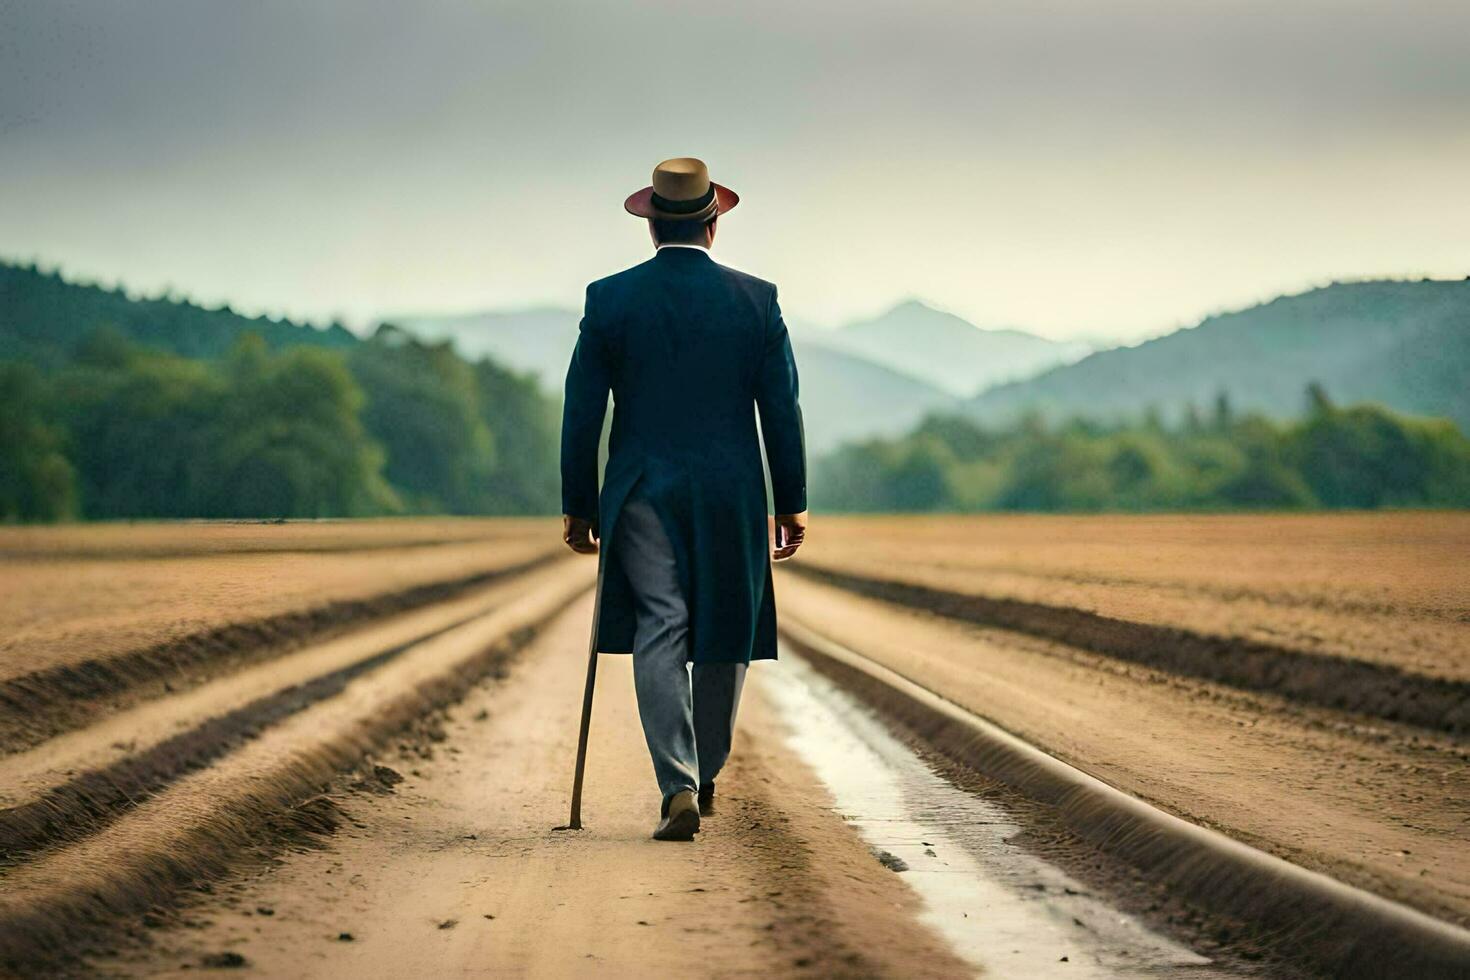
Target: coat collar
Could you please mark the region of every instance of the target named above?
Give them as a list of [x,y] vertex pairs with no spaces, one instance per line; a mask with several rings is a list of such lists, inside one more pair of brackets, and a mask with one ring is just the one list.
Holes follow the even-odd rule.
[[690,262],[697,262],[712,261],[709,250],[701,246],[677,244],[666,244],[658,246],[655,257],[659,261]]

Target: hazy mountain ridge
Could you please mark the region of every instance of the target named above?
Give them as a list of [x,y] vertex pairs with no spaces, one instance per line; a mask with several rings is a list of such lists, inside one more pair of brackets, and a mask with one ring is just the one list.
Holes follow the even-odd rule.
[[[815,452],[825,452],[843,441],[879,435],[897,435],[918,423],[928,412],[958,409],[959,401],[930,384],[849,352],[808,340],[818,329],[793,327],[793,344],[799,366],[808,446]],[[451,339],[464,356],[488,355],[519,370],[535,372],[546,390],[559,393],[569,358],[576,341],[579,315],[571,310],[546,308],[517,312],[491,312],[448,317],[410,316],[394,318],[393,322],[426,339]]]
[[1056,368],[1032,379],[993,388],[970,400],[966,408],[982,420],[1001,421],[1033,409],[1046,416],[1135,417],[1152,408],[1176,418],[1190,402],[1203,408],[1224,390],[1237,410],[1252,410],[1279,417],[1297,416],[1303,409],[1303,386],[1316,380],[1339,402],[1376,402],[1405,413],[1452,418],[1465,427],[1470,422],[1470,281],[1377,281],[1338,283],[1203,320],[1200,324],[1130,347],[1095,353],[1072,365]]
[[803,416],[808,447],[816,454],[827,451],[845,442],[878,436],[893,436],[910,430],[931,413],[956,411],[961,403],[951,395],[922,381],[853,354],[798,339],[793,344],[800,374]]
[[859,355],[965,398],[999,383],[1026,378],[1053,367],[1075,361],[1094,350],[1086,343],[1054,341],[1021,330],[981,328],[960,317],[909,299],[878,316],[848,324],[831,331],[809,332],[808,339]]
[[[957,317],[910,299],[879,316],[834,328],[822,328],[788,316],[787,321],[794,344],[803,349],[821,348],[846,355],[842,360],[827,358],[830,364],[862,362],[927,388],[936,388],[953,395],[971,395],[989,385],[1034,375],[1050,367],[1070,362],[1094,349],[1089,344],[1052,341],[1018,330],[985,330]],[[559,386],[576,339],[579,314],[571,310],[551,307],[454,315],[407,315],[388,318],[425,339],[451,339],[465,355],[491,354],[522,370],[537,372],[548,386]]]
[[[794,319],[789,322],[801,374],[808,442],[813,452],[824,452],[847,440],[902,434],[931,412],[955,410],[961,405],[955,391],[972,392],[987,383],[1027,375],[1073,358],[1091,348],[1078,344],[1061,344],[1018,331],[981,329],[957,317],[909,300],[878,317],[834,329],[819,328]],[[464,356],[489,355],[517,369],[536,373],[547,390],[558,391],[577,335],[578,313],[564,309],[540,309],[445,316],[401,316],[392,320],[425,339],[451,339]]]
[[515,311],[493,311],[446,316],[416,315],[388,318],[395,324],[426,340],[450,340],[462,355],[471,358],[490,356],[518,371],[535,373],[544,389],[553,394],[560,392],[570,356],[577,338],[580,315],[572,310],[553,307],[541,307]]

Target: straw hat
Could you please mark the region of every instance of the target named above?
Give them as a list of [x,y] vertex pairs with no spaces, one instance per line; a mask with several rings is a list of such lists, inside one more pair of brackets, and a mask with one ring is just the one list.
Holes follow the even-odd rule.
[[629,213],[642,218],[668,220],[706,220],[733,209],[739,201],[738,195],[728,188],[710,181],[707,164],[696,158],[675,158],[659,163],[653,172],[651,185],[630,195],[625,201],[625,208]]

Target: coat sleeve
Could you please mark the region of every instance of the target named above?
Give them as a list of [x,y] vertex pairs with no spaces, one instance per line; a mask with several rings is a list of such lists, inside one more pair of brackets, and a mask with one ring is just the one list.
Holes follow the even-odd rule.
[[806,466],[803,423],[799,400],[798,373],[787,330],[773,289],[769,301],[764,348],[756,382],[756,399],[772,485],[774,510],[778,514],[795,514],[806,510]]
[[605,337],[597,324],[593,290],[588,287],[578,338],[570,363],[565,383],[561,449],[562,504],[564,514],[598,523],[598,453],[610,386],[609,360]]

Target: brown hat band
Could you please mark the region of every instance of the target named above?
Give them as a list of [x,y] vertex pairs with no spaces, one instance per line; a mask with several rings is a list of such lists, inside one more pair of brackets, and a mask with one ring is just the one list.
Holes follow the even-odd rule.
[[697,198],[689,200],[674,200],[662,197],[655,192],[651,194],[650,201],[658,218],[664,220],[702,220],[707,219],[717,213],[718,205],[715,187],[712,183],[706,193]]
[[708,208],[715,201],[715,189],[712,183],[707,191],[699,197],[689,200],[672,200],[661,196],[655,191],[651,198],[653,204],[658,210],[672,214],[687,215],[693,215]]

